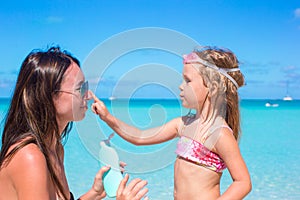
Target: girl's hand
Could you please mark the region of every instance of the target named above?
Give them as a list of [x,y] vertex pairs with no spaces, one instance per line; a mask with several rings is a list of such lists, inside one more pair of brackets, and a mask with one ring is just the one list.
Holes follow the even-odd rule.
[[116,199],[119,200],[139,200],[143,198],[148,200],[148,197],[145,197],[146,193],[147,195],[148,189],[143,187],[147,185],[147,181],[139,179],[138,178],[133,180],[126,186],[127,181],[128,183],[129,176],[127,173],[124,178],[121,182],[117,191],[117,195]]
[[100,100],[90,91],[89,90],[89,95],[91,95],[94,100],[94,102],[91,107],[91,108],[93,112],[94,113],[98,115],[99,115],[100,118],[105,121],[105,120],[110,113],[109,112],[104,103]]

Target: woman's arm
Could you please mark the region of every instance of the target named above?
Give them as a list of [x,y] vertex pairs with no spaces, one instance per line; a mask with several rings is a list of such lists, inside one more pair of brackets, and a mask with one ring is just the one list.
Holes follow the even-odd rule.
[[229,200],[233,200],[237,199],[238,200],[242,199],[251,191],[252,187],[250,176],[248,170],[239,150],[238,144],[232,133],[227,128],[223,129],[217,142],[216,143],[215,148],[217,152],[221,157],[224,161],[227,167],[232,178],[233,182],[226,191],[222,194],[218,200],[223,200],[227,199]]
[[89,191],[80,197],[79,200],[99,200],[103,199],[106,195],[103,185],[102,178],[105,172],[107,172],[109,169],[109,167],[102,167],[98,172],[95,177],[93,186],[92,187]]
[[124,139],[136,145],[145,145],[161,143],[172,139],[176,137],[178,133],[178,128],[182,118],[176,118],[170,121],[162,126],[145,130],[141,130],[135,127],[129,125],[118,119],[110,114],[103,102],[98,99],[93,93],[94,102],[92,105],[92,111],[96,114],[98,114],[101,119],[105,122],[119,135]]

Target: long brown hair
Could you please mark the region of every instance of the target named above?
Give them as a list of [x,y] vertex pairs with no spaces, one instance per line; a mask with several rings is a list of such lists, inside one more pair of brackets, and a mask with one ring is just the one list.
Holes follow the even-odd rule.
[[[58,194],[63,196],[66,200],[66,195],[63,191],[63,187],[54,169],[49,157],[49,144],[56,143],[56,151],[57,157],[61,152],[61,140],[67,135],[71,128],[71,122],[66,126],[62,134],[59,131],[58,124],[56,120],[56,111],[53,100],[56,91],[60,89],[64,74],[72,62],[79,64],[78,60],[65,51],[61,51],[59,47],[52,47],[45,51],[39,50],[34,50],[26,57],[21,66],[11,103],[5,119],[2,137],[2,145],[0,155],[0,171],[3,166],[8,164],[18,150],[30,143],[35,143],[44,155],[46,160],[49,172],[52,180],[58,191]],[[19,142],[21,142],[9,152],[7,151],[10,147]],[[31,138],[25,141],[24,138]]]
[[[209,86],[213,79],[221,79],[223,80],[218,82],[224,84],[224,86],[219,86],[226,91],[220,91],[225,93],[225,107],[226,105],[224,116],[227,123],[233,131],[234,136],[238,140],[241,131],[240,124],[239,99],[238,93],[238,89],[233,83],[233,82],[224,76],[220,75],[216,70],[211,70],[213,73],[210,74],[206,72],[200,72],[203,76],[205,84]],[[194,50],[201,59],[213,64],[220,68],[239,68],[239,62],[237,58],[234,53],[227,49],[212,47],[203,47],[202,50]],[[244,86],[244,78],[243,74],[239,71],[228,72],[228,74],[235,80],[239,87]]]

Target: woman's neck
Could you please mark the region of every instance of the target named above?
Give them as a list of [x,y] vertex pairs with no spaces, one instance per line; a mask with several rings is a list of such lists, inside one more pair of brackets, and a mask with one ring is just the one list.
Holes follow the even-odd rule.
[[58,128],[58,132],[59,130],[60,135],[62,135],[64,131],[68,124],[68,122],[64,122],[60,120],[57,120]]

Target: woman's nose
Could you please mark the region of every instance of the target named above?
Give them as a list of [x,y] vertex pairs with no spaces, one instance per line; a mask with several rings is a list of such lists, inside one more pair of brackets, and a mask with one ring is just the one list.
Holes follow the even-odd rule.
[[90,90],[85,94],[84,99],[85,100],[91,100],[93,98],[92,93]]

